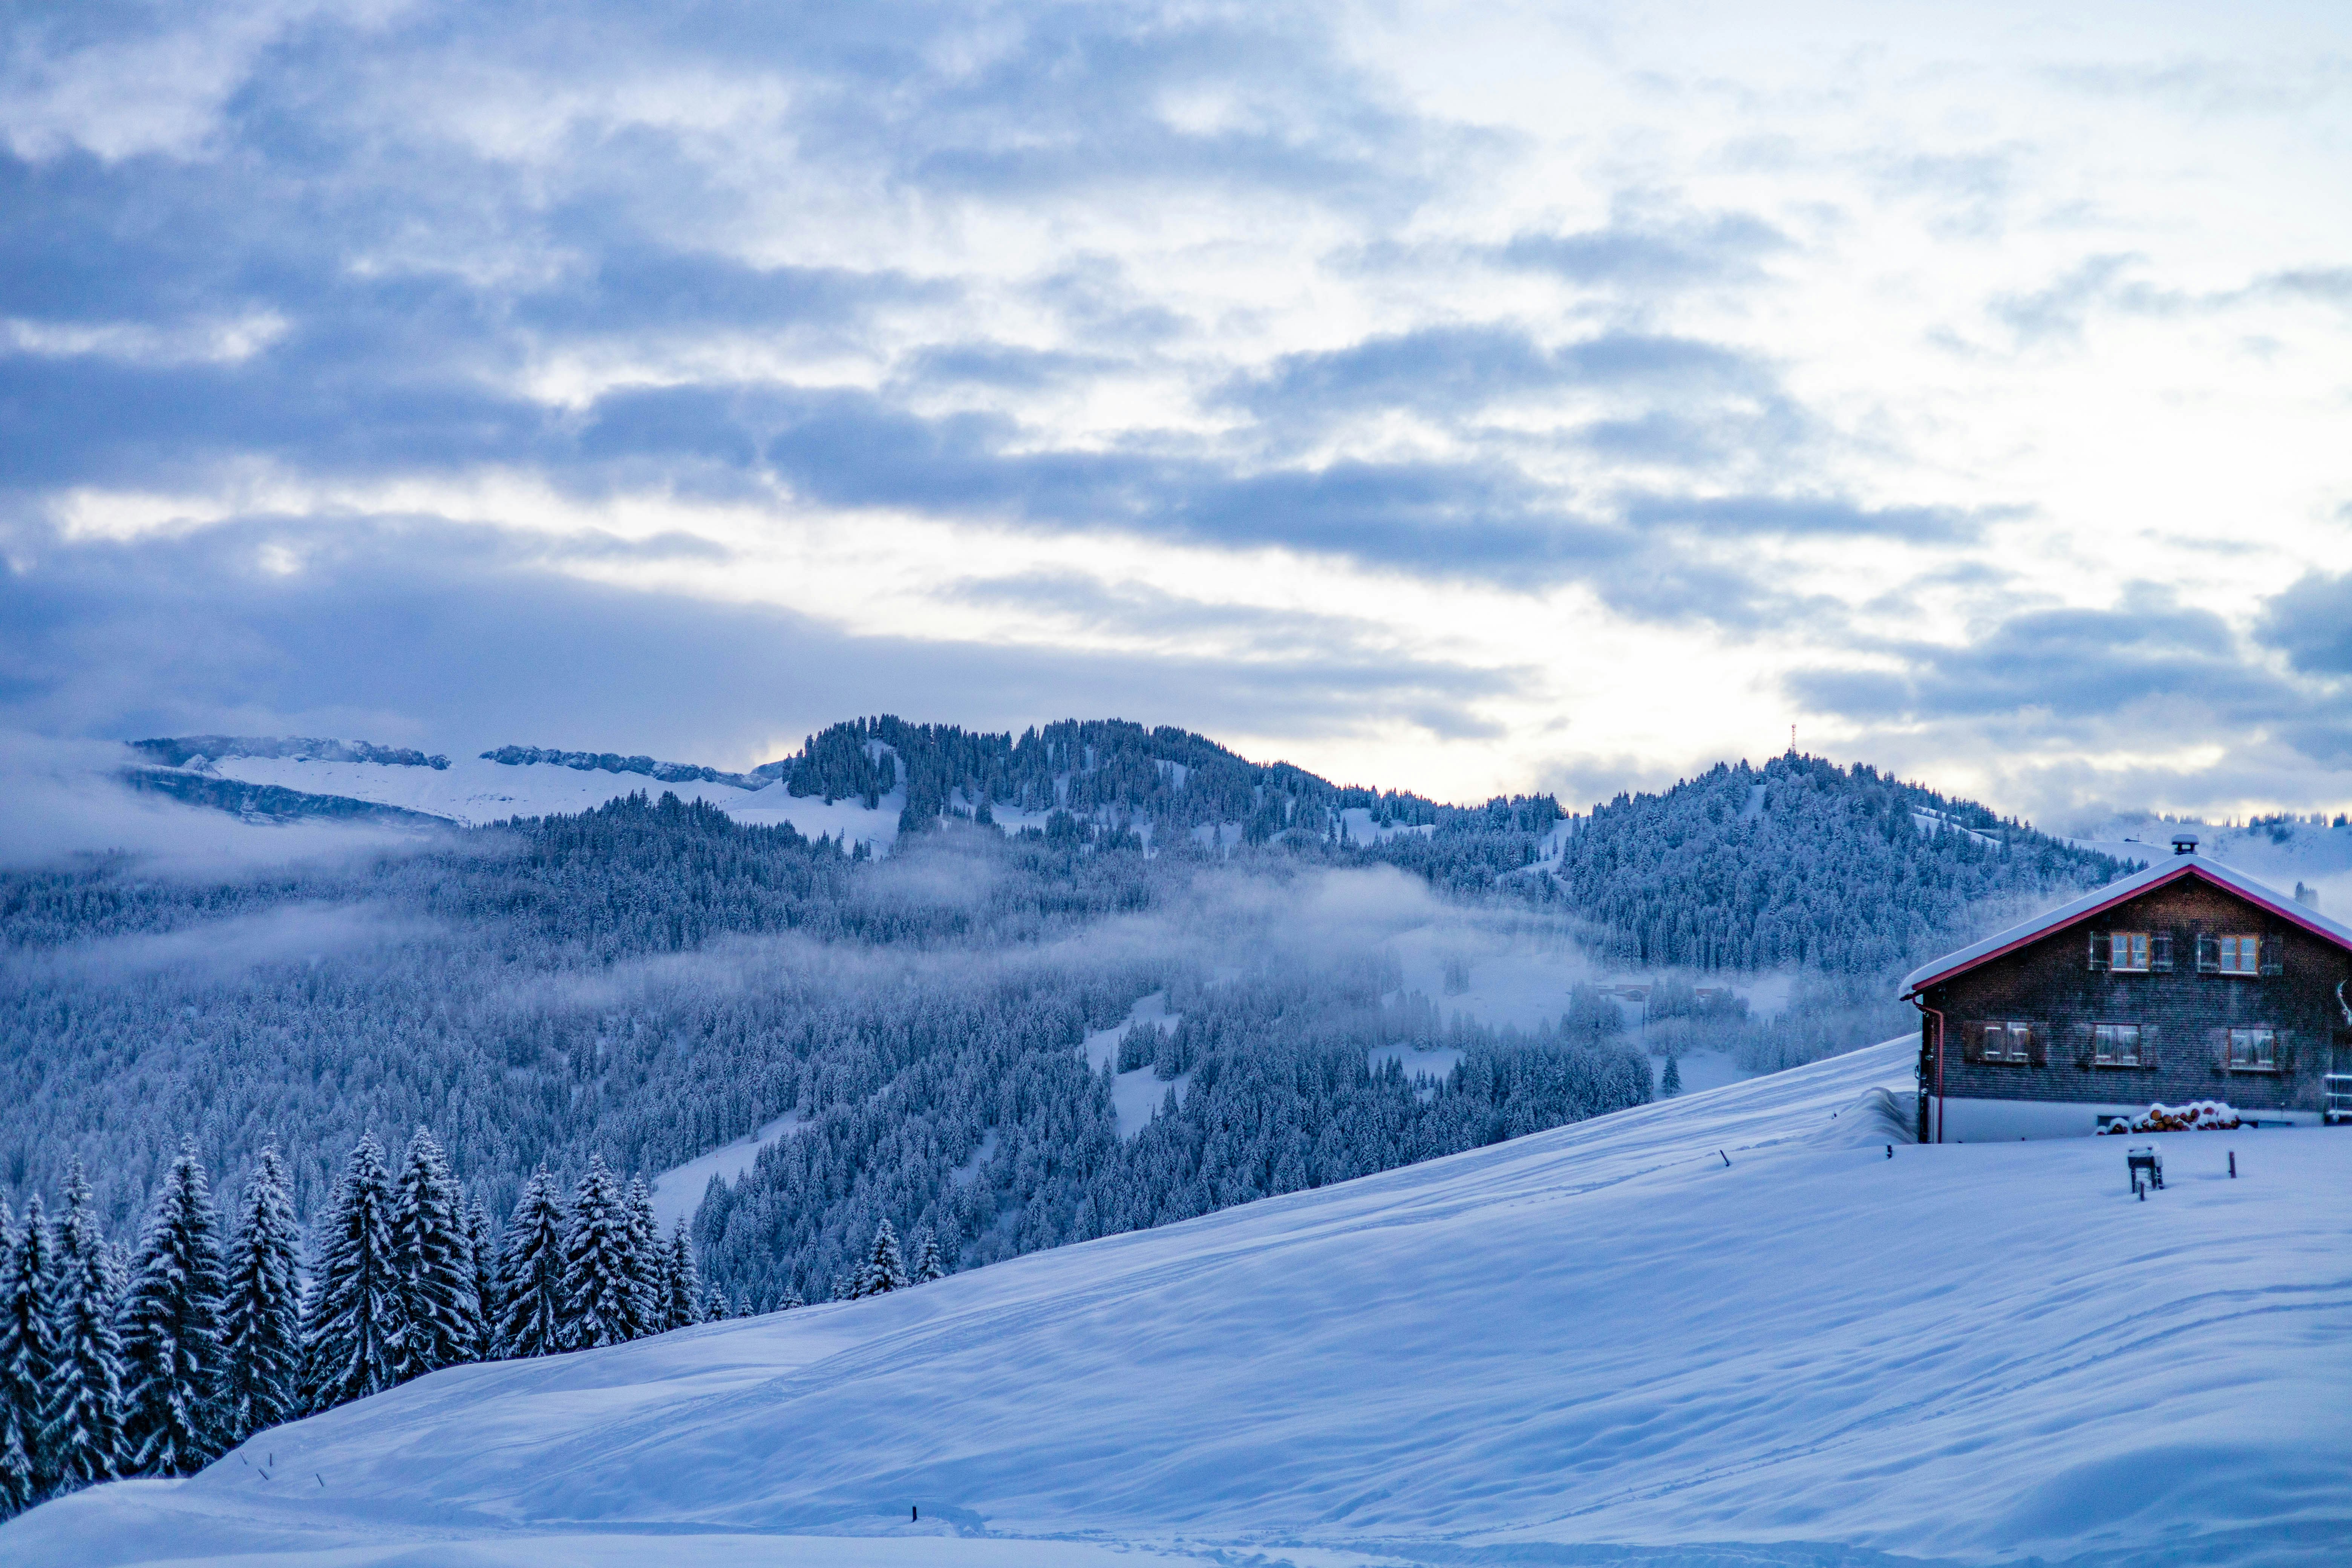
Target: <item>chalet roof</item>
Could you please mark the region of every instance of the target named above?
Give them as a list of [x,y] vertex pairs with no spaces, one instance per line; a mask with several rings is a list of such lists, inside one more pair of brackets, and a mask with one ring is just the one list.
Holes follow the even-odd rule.
[[2174,856],[2021,923],[1925,964],[1906,976],[1899,994],[1906,1000],[1929,986],[2182,877],[2199,876],[2254,903],[2283,921],[2300,927],[2352,952],[2352,927],[2329,918],[2223,863],[2191,854]]

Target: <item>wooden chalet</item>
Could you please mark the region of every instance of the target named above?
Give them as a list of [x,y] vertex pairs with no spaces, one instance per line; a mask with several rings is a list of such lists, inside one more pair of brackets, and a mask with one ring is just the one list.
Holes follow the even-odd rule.
[[1914,971],[1901,991],[1922,1013],[1920,1135],[1922,1142],[1977,1142],[2093,1134],[2113,1118],[2145,1112],[2151,1104],[2223,1100],[2256,1125],[2352,1122],[2352,929],[2229,867],[2198,856],[2194,833],[2178,835],[2173,858]]

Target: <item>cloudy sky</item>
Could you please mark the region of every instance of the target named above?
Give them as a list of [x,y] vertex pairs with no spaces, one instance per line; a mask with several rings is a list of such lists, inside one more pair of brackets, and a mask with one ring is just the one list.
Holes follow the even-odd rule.
[[2213,812],[2352,808],[2352,16],[2334,3],[1997,5],[824,5],[34,4],[0,6],[0,728],[58,739],[225,730],[438,744],[608,746],[725,765],[766,760],[830,719],[877,711],[999,728],[1074,714],[1179,724],[1339,777],[1458,797],[1549,786],[1574,803],[1786,744],[1881,765],[2046,819],[2104,804]]

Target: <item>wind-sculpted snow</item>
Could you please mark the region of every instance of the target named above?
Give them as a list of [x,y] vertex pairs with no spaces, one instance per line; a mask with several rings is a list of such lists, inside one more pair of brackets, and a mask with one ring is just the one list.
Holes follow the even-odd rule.
[[2332,1563],[2351,1533],[2352,1140],[2320,1131],[2167,1139],[2167,1190],[2136,1203],[2111,1141],[1927,1148],[1854,1140],[1842,1125],[1906,1073],[1912,1043],[1904,1039],[1802,1068],[1160,1229],[1033,1255],[892,1296],[693,1329],[600,1352],[454,1370],[257,1438],[190,1481],[101,1487],[0,1528],[0,1560],[104,1565],[247,1553],[247,1563],[1063,1564],[1164,1560],[1312,1564],[2068,1563]]

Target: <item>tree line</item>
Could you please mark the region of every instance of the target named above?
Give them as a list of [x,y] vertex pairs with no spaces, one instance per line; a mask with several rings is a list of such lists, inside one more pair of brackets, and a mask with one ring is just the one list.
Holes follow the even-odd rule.
[[[530,1177],[499,1235],[478,1198],[466,1198],[436,1139],[419,1127],[394,1170],[372,1134],[361,1137],[306,1245],[277,1150],[262,1151],[229,1215],[218,1214],[204,1162],[185,1144],[165,1172],[135,1249],[108,1244],[78,1163],[67,1178],[64,1215],[51,1224],[36,1193],[22,1219],[0,1210],[0,1517],[55,1495],[113,1478],[188,1475],[264,1428],[371,1395],[448,1365],[600,1347],[750,1311],[703,1283],[684,1226],[661,1237],[643,1178],[623,1182],[596,1158],[566,1194],[542,1167]],[[909,1267],[887,1223],[836,1296],[855,1300],[941,1277],[938,1243],[919,1234]]]

